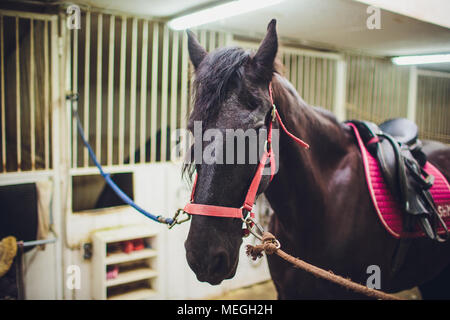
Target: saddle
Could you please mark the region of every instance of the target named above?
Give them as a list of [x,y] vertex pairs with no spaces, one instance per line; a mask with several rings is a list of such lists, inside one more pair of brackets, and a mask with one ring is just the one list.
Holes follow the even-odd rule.
[[[422,144],[418,137],[418,129],[415,123],[402,117],[384,122],[378,126],[372,122],[351,120],[346,123],[354,129],[359,141],[371,156],[366,162],[370,162],[372,158],[376,159],[376,164],[365,164],[366,172],[366,177],[370,178],[371,174],[367,172],[368,168],[376,166],[375,170],[379,170],[387,188],[396,202],[395,206],[401,211],[401,234],[411,234],[417,231],[418,224],[425,235],[431,239],[440,242],[446,241],[449,237],[449,233],[446,223],[440,215],[436,204],[430,191],[435,183],[435,177],[438,176],[440,184],[444,183],[444,189],[448,188],[448,183],[439,171],[427,161],[426,156],[421,149]],[[378,183],[372,172],[372,181],[370,181],[369,190],[375,194],[373,185]],[[373,202],[387,202],[383,200],[377,200],[376,196],[372,195]],[[374,203],[378,212],[380,204]],[[436,186],[432,191],[436,191]]]

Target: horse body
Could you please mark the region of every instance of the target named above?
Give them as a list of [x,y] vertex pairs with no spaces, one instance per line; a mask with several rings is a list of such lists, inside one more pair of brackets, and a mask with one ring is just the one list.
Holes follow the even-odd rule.
[[[368,267],[376,265],[380,270],[381,290],[394,292],[439,279],[445,268],[450,269],[450,243],[437,243],[425,238],[412,239],[400,269],[393,273],[393,261],[399,242],[385,230],[375,211],[366,185],[362,157],[351,129],[344,124],[339,123],[332,114],[322,109],[309,106],[301,99],[291,84],[277,72],[275,57],[278,46],[274,19],[269,24],[267,34],[256,53],[250,54],[239,48],[227,48],[208,53],[203,49],[192,34],[188,33],[189,55],[196,71],[194,107],[189,120],[189,127],[192,131],[195,121],[202,121],[205,129],[214,128],[222,131],[228,128],[264,128],[271,120],[272,107],[268,87],[272,84],[274,101],[280,115],[289,131],[309,144],[311,148],[306,150],[298,146],[280,129],[278,171],[271,182],[267,176],[261,180],[258,193],[264,192],[275,212],[270,223],[270,230],[280,242],[284,251],[308,262],[363,284],[369,279]],[[242,238],[242,223],[240,219],[193,214],[188,236],[185,243],[187,262],[199,280],[215,285],[235,275]],[[196,204],[240,208],[256,168],[255,164],[194,163],[186,166],[188,172],[198,171],[196,187],[192,200]],[[343,288],[314,277],[271,255],[268,259],[272,278],[281,299],[320,298],[363,298]],[[448,181],[450,175],[450,147],[434,143],[424,146],[429,161],[442,171]],[[194,144],[201,143],[202,151],[210,147],[207,143],[196,139]],[[439,282],[450,286],[450,278]],[[274,129],[279,122],[273,122]]]
[[[372,204],[366,185],[362,159],[351,130],[344,125],[337,122],[331,114],[306,105],[287,81],[279,76],[275,76],[274,81],[275,102],[281,115],[291,128],[299,128],[295,133],[310,143],[311,149],[306,151],[295,146],[287,136],[280,135],[280,167],[278,173],[270,184],[265,193],[275,213],[272,218],[270,230],[280,241],[285,251],[301,258],[308,262],[356,281],[365,284],[368,278],[367,267],[377,265],[381,272],[381,290],[395,292],[421,284],[433,278],[450,263],[450,243],[438,244],[424,238],[413,239],[401,270],[392,275],[392,262],[399,241],[388,234],[380,222]],[[351,292],[294,268],[277,257],[268,256],[271,275],[281,298],[332,298],[355,297]],[[442,153],[446,153],[449,159],[450,148],[446,147],[445,152],[441,149],[428,152],[429,161],[441,168],[449,168],[442,164]],[[443,171],[447,179],[450,173]]]

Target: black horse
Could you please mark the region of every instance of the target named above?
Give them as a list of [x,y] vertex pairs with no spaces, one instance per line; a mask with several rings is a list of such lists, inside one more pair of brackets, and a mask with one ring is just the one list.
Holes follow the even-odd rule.
[[[268,26],[267,34],[255,54],[236,47],[223,48],[208,54],[189,31],[188,47],[191,61],[195,69],[195,85],[194,107],[189,120],[189,129],[193,131],[194,121],[202,121],[203,130],[214,128],[221,130],[228,128],[255,129],[267,128],[271,108],[268,87],[272,82],[274,100],[280,115],[289,130],[310,144],[311,150],[303,150],[281,131],[279,142],[279,171],[270,183],[268,177],[263,178],[259,192],[264,192],[275,213],[270,224],[270,230],[280,241],[284,250],[313,264],[363,284],[368,280],[367,266],[378,265],[381,271],[381,290],[388,292],[394,292],[422,285],[424,297],[450,298],[450,289],[438,290],[450,287],[450,243],[437,243],[425,238],[419,238],[412,241],[400,271],[392,275],[392,257],[399,241],[389,235],[378,219],[366,187],[362,159],[351,130],[327,111],[307,105],[288,81],[279,74],[275,57],[278,49],[276,21],[272,20]],[[234,276],[238,262],[238,253],[242,240],[241,219],[193,215],[188,236],[185,244],[187,261],[199,280],[215,284]],[[256,164],[198,164],[194,166],[198,175],[194,203],[240,208],[256,168]],[[268,256],[271,275],[281,299],[319,298],[358,298],[362,297],[323,280],[318,279],[296,268],[275,256]],[[450,147],[435,142],[432,147],[425,148],[428,160],[441,170],[448,181],[450,177]],[[186,165],[185,171],[192,171],[193,166]],[[203,141],[202,149],[208,145]]]

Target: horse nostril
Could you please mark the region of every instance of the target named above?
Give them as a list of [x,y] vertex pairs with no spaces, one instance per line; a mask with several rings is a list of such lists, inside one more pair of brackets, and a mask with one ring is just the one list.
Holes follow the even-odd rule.
[[221,275],[219,276],[225,275],[228,271],[228,257],[226,253],[224,252],[219,252],[213,257],[212,262],[209,269],[209,274],[212,275]]

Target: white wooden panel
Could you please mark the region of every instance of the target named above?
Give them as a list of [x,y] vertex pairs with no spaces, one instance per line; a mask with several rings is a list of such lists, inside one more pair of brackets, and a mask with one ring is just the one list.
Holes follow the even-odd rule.
[[114,103],[114,70],[115,32],[115,16],[110,15],[109,36],[109,45],[108,68],[108,109],[107,132],[108,130],[107,139],[107,164],[112,166],[113,160],[113,138],[114,140],[113,132],[113,121],[114,109],[113,111]]

